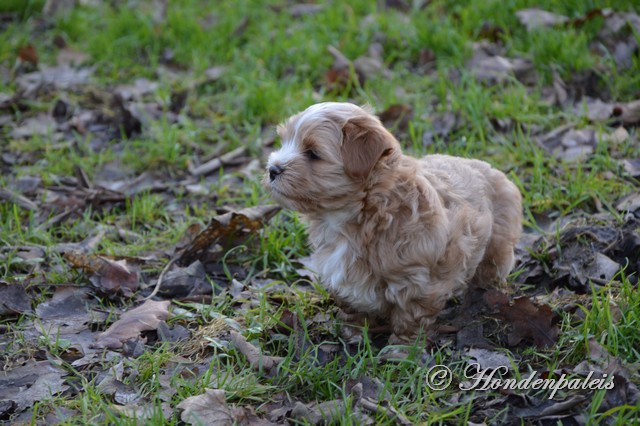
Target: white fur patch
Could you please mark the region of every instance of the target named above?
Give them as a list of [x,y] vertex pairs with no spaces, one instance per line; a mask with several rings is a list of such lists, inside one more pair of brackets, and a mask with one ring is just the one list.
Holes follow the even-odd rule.
[[295,159],[299,154],[297,147],[294,141],[286,141],[280,149],[270,154],[268,162],[268,167],[273,166],[284,166]]
[[322,216],[327,226],[328,230],[337,234],[341,231],[345,224],[353,217],[353,213],[349,211],[332,211]]
[[337,244],[330,255],[322,259],[317,259],[317,267],[320,273],[325,279],[329,287],[334,290],[339,290],[343,287],[346,276],[346,257],[348,249],[348,243],[344,241]]

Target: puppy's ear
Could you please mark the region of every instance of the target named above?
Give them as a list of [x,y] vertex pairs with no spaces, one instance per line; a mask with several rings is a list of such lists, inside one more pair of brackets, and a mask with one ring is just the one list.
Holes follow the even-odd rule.
[[374,118],[366,116],[352,118],[345,123],[342,129],[343,137],[343,143],[341,149],[342,157],[346,175],[354,179],[362,180],[367,178],[374,167],[382,157],[389,155],[395,150],[399,148],[398,144],[394,137],[378,122]]

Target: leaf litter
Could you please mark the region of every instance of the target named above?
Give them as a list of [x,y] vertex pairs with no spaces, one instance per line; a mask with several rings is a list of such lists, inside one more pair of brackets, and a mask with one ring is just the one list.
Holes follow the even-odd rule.
[[[220,279],[221,259],[234,247],[249,242],[280,209],[271,205],[222,212],[205,227],[189,229],[179,244],[132,259],[112,257],[99,251],[101,240],[106,234],[135,239],[145,238],[122,224],[111,225],[79,242],[68,241],[49,248],[14,248],[0,253],[4,260],[18,252],[19,259],[12,262],[16,277],[0,283],[0,316],[13,318],[24,313],[33,324],[28,336],[48,342],[48,351],[92,377],[98,374],[102,391],[111,395],[122,415],[140,419],[150,415],[138,390],[124,382],[138,373],[124,367],[123,360],[140,356],[158,341],[190,343],[182,353],[199,378],[206,372],[214,350],[237,351],[257,373],[277,375],[282,359],[246,339],[242,310],[251,308],[268,280]],[[559,231],[533,235],[518,261],[518,284],[539,284],[536,291],[512,295],[492,293],[482,295],[477,307],[453,306],[440,325],[445,332],[438,343],[449,344],[484,366],[505,365],[510,355],[531,344],[543,348],[557,342],[560,311],[578,315],[580,298],[593,287],[614,284],[624,264],[626,274],[637,275],[640,269],[638,224],[640,209],[638,194],[631,194],[617,204],[625,223],[609,218],[592,223],[579,216],[564,221]],[[199,81],[171,68],[171,52],[165,52],[165,71],[158,70],[158,80],[140,79],[113,87],[102,87],[93,79],[94,69],[86,66],[87,55],[62,44],[54,67],[42,64],[33,46],[25,46],[18,54],[24,65],[15,76],[15,93],[0,94],[0,125],[14,141],[28,141],[39,137],[50,138],[58,150],[77,146],[76,134],[92,137],[89,149],[99,152],[110,144],[120,149],[134,137],[151,135],[158,120],[178,125],[189,117],[188,102],[193,88],[216,84],[227,72],[225,65],[212,66]],[[19,178],[0,190],[0,198],[35,213],[34,224],[47,229],[72,224],[83,216],[121,209],[137,195],[154,191],[171,200],[182,189],[202,198],[210,195],[206,184],[233,170],[244,170],[249,178],[262,171],[245,146],[208,152],[197,149],[179,178],[159,173],[136,174],[118,161],[93,171],[94,183],[80,168],[74,176],[50,176],[47,180]],[[562,106],[588,124],[569,121],[554,129],[533,130],[532,137],[552,155],[564,161],[581,161],[594,153],[599,143],[612,143],[611,154],[616,155],[615,145],[638,140],[634,130],[640,121],[638,100],[617,102],[596,88],[586,93],[577,81],[563,81],[556,72],[551,85],[545,88],[551,106]],[[372,424],[381,416],[400,424],[411,424],[370,381],[364,376],[348,387],[351,407],[344,398],[325,402],[291,400],[277,408],[254,411],[253,406],[227,403],[228,392],[207,387],[203,394],[187,398],[177,405],[182,421],[193,425],[205,419],[208,424],[303,422],[318,424],[339,419],[348,408],[361,423]],[[2,419],[26,414],[35,402],[71,391],[72,384],[64,370],[49,360],[35,361],[15,358],[0,377]],[[529,32],[557,26],[577,27],[598,16],[605,20],[597,42],[622,70],[637,53],[638,15],[599,10],[575,19],[529,8],[516,15]],[[486,27],[484,40],[473,45],[467,69],[481,84],[505,84],[515,80],[530,88],[539,83],[539,74],[529,59],[510,55],[500,43],[499,28]],[[306,336],[295,313],[285,310],[280,319],[284,326],[266,330],[266,336],[295,340],[295,360],[300,361],[308,349],[317,347],[317,363],[324,364],[340,359],[344,346],[327,344],[324,339],[342,337],[332,332],[337,322],[328,312],[306,320],[308,325],[324,331]],[[329,90],[341,90],[391,73],[382,43],[371,43],[366,54],[350,60],[335,46],[326,46],[334,64],[326,71],[324,83]],[[591,338],[589,364],[574,366],[573,373],[584,374],[586,370],[615,375],[616,387],[605,394],[604,410],[635,403],[639,394],[628,367]],[[197,306],[196,297],[209,296],[209,302],[220,295],[235,301],[237,318],[218,316],[196,330],[170,321],[171,311],[184,313],[170,299]],[[486,403],[485,410],[510,398],[519,401],[511,415],[534,419],[574,418],[576,407],[584,407],[584,399],[573,397],[560,402],[548,402],[528,396],[508,395]],[[37,286],[30,286],[32,272],[60,268],[54,257],[61,252],[67,265],[83,272],[82,282],[94,285],[81,288],[47,283],[53,290],[45,302]],[[458,112],[445,109],[425,117],[433,128],[422,135],[425,146],[444,139],[466,124]],[[403,132],[413,117],[414,106],[398,102],[378,114],[386,125]],[[35,154],[3,150],[2,167],[13,175],[39,160]],[[322,12],[323,5],[294,5],[285,11],[297,20]],[[169,102],[156,96],[170,76],[187,79],[185,88],[172,88]],[[417,69],[432,70],[439,59],[427,48],[420,50]],[[629,176],[638,177],[637,158],[618,158]],[[57,98],[47,112],[31,108],[26,101],[48,101],[52,94]],[[242,18],[235,27],[234,37],[242,39],[250,20]],[[158,259],[174,258],[163,276],[157,274]],[[281,287],[268,302],[277,306],[287,300]],[[117,305],[106,311],[97,296],[106,295]],[[11,332],[0,337],[1,348],[10,348]],[[155,284],[158,290],[153,300],[141,300]],[[407,12],[403,2],[387,2],[387,6]],[[173,395],[170,383],[165,380],[161,391]],[[313,281],[315,275],[307,270],[299,275]],[[138,305],[135,309],[118,306],[126,302]],[[509,127],[496,122],[495,128],[504,132]],[[104,371],[105,360],[117,365]],[[265,150],[274,141],[265,135]],[[537,254],[544,251],[548,256],[543,262]],[[481,411],[471,417],[481,421]],[[165,20],[161,13],[153,19]]]

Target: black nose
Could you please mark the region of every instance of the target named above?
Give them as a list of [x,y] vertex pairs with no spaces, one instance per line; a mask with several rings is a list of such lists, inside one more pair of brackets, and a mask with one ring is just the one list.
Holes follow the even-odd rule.
[[274,181],[277,176],[281,174],[284,170],[282,167],[278,166],[270,166],[268,170],[269,172],[269,176],[271,181]]

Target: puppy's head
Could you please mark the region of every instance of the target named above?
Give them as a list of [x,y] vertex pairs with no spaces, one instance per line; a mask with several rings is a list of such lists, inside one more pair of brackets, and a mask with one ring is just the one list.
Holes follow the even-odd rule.
[[269,157],[264,183],[276,201],[285,207],[307,213],[340,210],[357,200],[381,169],[390,167],[401,153],[399,144],[374,115],[358,106],[347,103],[321,103],[312,106],[300,113],[293,116],[280,125],[277,130],[282,140],[282,147]]

